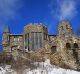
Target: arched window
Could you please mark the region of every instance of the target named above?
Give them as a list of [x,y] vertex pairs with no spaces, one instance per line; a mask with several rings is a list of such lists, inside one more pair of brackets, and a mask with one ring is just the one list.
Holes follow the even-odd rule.
[[78,44],[76,43],[75,42],[73,47],[75,48],[79,48]]
[[56,52],[56,46],[52,46],[51,48],[51,52],[54,53]]
[[66,48],[71,48],[71,44],[70,43],[66,43]]

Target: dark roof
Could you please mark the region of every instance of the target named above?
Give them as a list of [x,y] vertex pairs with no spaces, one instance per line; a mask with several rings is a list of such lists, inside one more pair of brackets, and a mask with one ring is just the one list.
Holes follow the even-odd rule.
[[10,36],[24,36],[21,34],[10,34]]
[[56,35],[48,35],[51,36],[58,36]]

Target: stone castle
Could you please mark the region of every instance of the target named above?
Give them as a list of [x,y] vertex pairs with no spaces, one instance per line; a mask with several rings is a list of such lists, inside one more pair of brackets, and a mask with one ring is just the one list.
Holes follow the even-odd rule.
[[[63,58],[64,62],[69,65],[71,65],[71,69],[77,61],[80,62],[80,37],[76,37],[73,32],[71,25],[69,21],[61,21],[58,26],[58,34],[56,35],[49,35],[48,32],[47,27],[45,27],[42,23],[38,24],[31,24],[31,23],[24,27],[24,31],[23,33],[18,35],[16,34],[11,34],[10,31],[9,27],[6,28],[5,32],[3,32],[3,36],[2,41],[4,51],[8,53],[18,53],[18,49],[19,51],[28,52],[33,52],[38,51],[44,48],[44,49],[49,50],[46,52],[50,52],[49,51],[53,54],[57,53],[55,52],[60,52],[60,54]],[[67,54],[68,52],[68,56]],[[72,65],[70,64],[74,64]],[[76,64],[75,66],[77,66]]]

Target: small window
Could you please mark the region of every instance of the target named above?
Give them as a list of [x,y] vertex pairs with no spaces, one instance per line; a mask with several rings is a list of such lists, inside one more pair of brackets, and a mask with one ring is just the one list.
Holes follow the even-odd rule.
[[75,48],[79,48],[78,44],[76,43],[75,42],[73,47]]
[[56,52],[56,46],[52,46],[51,48],[51,52],[54,53]]
[[66,43],[66,48],[71,48],[71,44],[70,43]]
[[14,41],[17,42],[19,41],[19,38],[14,38]]

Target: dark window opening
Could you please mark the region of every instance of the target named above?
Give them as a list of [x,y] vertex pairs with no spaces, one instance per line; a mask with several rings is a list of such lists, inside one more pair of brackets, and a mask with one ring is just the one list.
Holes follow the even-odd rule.
[[44,40],[47,40],[47,35],[48,34],[44,33]]
[[75,42],[73,47],[75,48],[79,48],[78,44],[76,43]]
[[52,46],[51,48],[51,52],[54,53],[56,52],[56,46]]
[[32,50],[34,50],[34,33],[31,33],[31,39],[32,45],[31,43],[32,47]]
[[40,46],[39,44],[40,48],[42,48],[42,33],[39,33],[39,42]]
[[18,36],[14,36],[14,38],[18,38]]
[[36,31],[35,36],[35,49],[38,49],[38,33]]
[[71,44],[70,43],[66,43],[66,48],[71,48]]
[[28,49],[29,51],[29,34],[28,32],[25,36],[25,49]]

